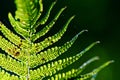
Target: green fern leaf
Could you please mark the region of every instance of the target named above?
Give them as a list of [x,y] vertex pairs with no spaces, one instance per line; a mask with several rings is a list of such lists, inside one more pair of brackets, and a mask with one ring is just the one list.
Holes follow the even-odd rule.
[[27,65],[26,67],[25,63],[17,61],[9,56],[6,56],[2,54],[0,54],[0,61],[3,61],[0,63],[1,67],[2,67],[9,70],[14,72],[18,74],[19,75],[24,75],[25,76],[27,72]]
[[32,47],[33,49],[31,50],[36,52],[35,53],[39,52],[45,48],[51,45],[56,42],[60,39],[61,39],[61,38],[66,31],[66,30],[68,26],[68,25],[74,17],[74,16],[70,18],[64,26],[63,29],[62,29],[57,33],[52,36],[47,38],[41,42],[39,43],[34,44]]
[[[89,46],[84,50],[82,51],[78,54],[74,56],[70,57],[68,57],[64,59],[49,63],[46,65],[40,66],[40,69],[35,70],[32,72],[31,70],[31,75],[38,73],[39,75],[40,76],[34,76],[33,75],[34,79],[38,79],[42,76],[44,77],[45,76],[50,76],[54,74],[58,71],[61,70],[71,64],[76,61],[85,53],[92,47],[97,43],[99,42],[96,42],[94,43]],[[41,73],[42,75],[40,75]],[[51,75],[51,73],[52,73],[52,74]],[[36,78],[36,77],[37,77],[38,78]]]
[[[75,41],[79,35],[86,31],[87,30],[84,30],[82,31],[76,35],[73,39],[67,42],[63,45],[59,47],[57,47],[57,46],[50,49],[45,50],[47,51],[41,52],[37,55],[35,55],[31,56],[31,60],[30,63],[31,61],[31,66],[35,66],[39,64],[43,64],[44,63],[52,60],[56,58],[69,49]],[[33,60],[34,60],[34,61],[33,62]]]
[[[62,37],[66,31],[71,21],[73,20],[74,16],[70,17],[61,30],[59,31],[55,34],[46,38],[42,41],[36,41],[40,38],[50,31],[50,30],[54,25],[62,13],[66,8],[67,7],[62,8],[55,16],[50,23],[46,24],[50,16],[52,10],[56,3],[56,1],[53,2],[46,13],[41,19],[41,17],[43,10],[43,5],[42,0],[15,0],[16,7],[17,9],[15,12],[15,16],[14,16],[10,13],[9,12],[8,17],[12,27],[13,27],[14,31],[8,29],[5,25],[0,22],[0,30],[4,36],[0,35],[0,50],[1,48],[0,57],[0,80],[50,80],[65,80],[75,78],[75,80],[84,80],[98,74],[98,72],[108,65],[114,61],[109,61],[92,71],[92,72],[81,75],[81,72],[91,63],[96,60],[98,60],[98,57],[91,58],[91,59],[84,63],[78,68],[73,68],[70,70],[66,72],[62,72],[65,68],[71,65],[75,62],[79,60],[82,56],[84,54],[95,45],[100,42],[98,41],[97,41],[93,43],[76,55],[58,59],[59,56],[61,56],[71,47],[78,37],[81,34],[88,30],[83,30],[76,35],[69,41],[60,46],[56,46],[52,47],[50,46],[52,45],[62,38]],[[42,25],[46,25],[39,31],[35,30],[40,27]],[[15,31],[16,33],[13,32]]]
[[85,67],[94,61],[100,59],[98,57],[94,57],[92,58],[83,64],[77,69],[72,69],[67,72],[63,73],[59,73],[55,75],[50,77],[51,80],[57,80],[55,79],[60,80],[66,79],[64,80],[69,79],[75,77],[80,74],[83,70],[84,68],[85,70]]
[[6,25],[5,27],[1,22],[0,25],[1,28],[0,28],[5,37],[7,38],[13,43],[18,46],[21,42],[23,40],[21,38],[13,33],[7,28],[6,29]]
[[18,22],[19,21],[16,21],[13,17],[11,13],[8,14],[8,15],[10,22],[13,27],[15,31],[23,37],[25,37],[23,38],[29,37],[29,31],[26,30],[22,28]]
[[[56,3],[56,1],[52,3],[47,12],[43,18],[37,21],[35,28],[39,26],[40,25],[42,25],[46,23],[50,15],[50,13],[52,9]],[[61,10],[60,13],[62,12]],[[41,1],[42,1],[43,0],[41,0]],[[58,15],[59,17],[59,14]],[[56,16],[56,18],[57,18],[57,17]]]
[[99,67],[95,69],[91,72],[80,76],[82,78],[77,78],[77,80],[83,80],[87,79],[91,77],[95,74],[97,74],[100,70],[109,65],[109,64],[115,62],[112,60],[110,61],[109,61],[105,63]]
[[[47,27],[45,27],[40,31],[35,34],[32,35],[31,40],[34,41],[47,33],[51,28],[52,26],[53,28],[53,26],[58,18],[59,18],[60,14],[66,9],[64,8],[63,8],[57,13],[59,14],[56,14],[55,18],[47,25],[45,26]],[[43,22],[42,23],[40,22],[39,24],[42,24]]]

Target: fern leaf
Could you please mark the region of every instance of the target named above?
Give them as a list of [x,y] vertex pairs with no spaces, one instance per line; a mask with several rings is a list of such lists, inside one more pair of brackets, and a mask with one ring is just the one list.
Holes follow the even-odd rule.
[[19,75],[25,76],[27,72],[27,68],[25,63],[17,61],[9,56],[5,56],[4,54],[0,54],[0,60],[1,64],[0,62],[1,67],[7,69],[5,70],[11,71]]
[[[62,72],[66,67],[71,65],[82,57],[83,53],[84,54],[95,45],[100,42],[98,41],[93,43],[79,53],[73,56],[70,56],[65,58],[57,59],[57,58],[63,54],[71,47],[78,37],[81,34],[88,30],[84,30],[80,32],[76,35],[69,41],[60,46],[56,46],[49,48],[50,46],[59,40],[60,40],[66,31],[68,26],[74,17],[74,16],[68,19],[68,20],[65,24],[62,29],[55,34],[44,39],[43,41],[37,42],[35,41],[37,40],[46,34],[54,25],[62,13],[66,8],[67,7],[62,8],[55,16],[51,22],[47,24],[46,23],[51,14],[51,12],[56,3],[56,1],[53,2],[46,13],[43,17],[41,16],[43,11],[43,5],[42,0],[15,0],[16,7],[15,16],[14,16],[10,13],[8,14],[9,20],[16,33],[16,34],[9,30],[5,25],[0,22],[0,31],[2,32],[3,36],[3,38],[0,34],[0,49],[2,49],[3,53],[0,53],[0,80],[42,80],[46,79],[53,80],[58,80],[71,79],[75,76],[75,79],[84,80],[98,74],[99,71],[114,61],[109,61],[97,68],[91,72],[83,75],[81,75],[81,72],[85,69],[87,65],[98,59],[98,57],[95,57],[82,64],[79,68],[76,69],[74,68],[66,72]],[[45,25],[46,26],[39,31],[35,30],[41,25]]]
[[33,47],[32,51],[36,51],[34,52],[36,53],[51,45],[59,40],[63,35],[65,33],[68,26],[68,25],[74,17],[73,15],[67,22],[64,26],[62,30],[59,31],[59,32],[52,36],[47,38],[41,42],[40,43],[36,43],[35,45],[33,45],[32,49]]
[[15,34],[7,28],[6,27],[6,26],[1,23],[0,24],[0,29],[4,36],[10,41],[12,41],[10,42],[16,45],[16,46],[22,49],[23,49],[28,46],[29,46],[26,41],[21,38],[17,35]]
[[109,61],[105,63],[99,67],[95,69],[91,72],[80,76],[81,78],[76,79],[78,80],[83,80],[87,79],[91,77],[95,74],[96,74],[104,68],[115,61],[112,60],[110,61]]
[[10,75],[9,73],[4,70],[3,71],[0,67],[0,80],[25,80],[24,76],[23,78],[19,78],[19,77],[14,75]]
[[0,29],[2,33],[3,33],[6,38],[7,38],[13,43],[18,46],[21,42],[23,40],[21,38],[13,33],[7,28],[6,29],[6,25],[5,27],[1,22],[0,25]]
[[73,69],[71,70],[67,71],[69,72],[61,73],[57,74],[53,76],[49,76],[51,77],[47,79],[49,80],[66,80],[70,78],[71,77],[73,76],[71,75],[78,71],[77,69]]
[[62,8],[56,15],[52,21],[41,30],[35,34],[32,35],[31,40],[32,41],[34,42],[36,40],[42,36],[43,36],[52,28],[56,21],[59,17],[61,13],[65,10],[66,6],[65,8]]
[[12,15],[13,14],[9,13],[8,16],[11,24],[16,32],[20,35],[25,38],[28,37],[29,37],[29,32],[26,30],[22,28],[21,27],[19,23],[18,22],[17,20],[16,22]]
[[65,80],[70,79],[75,77],[81,73],[85,67],[94,61],[100,59],[98,57],[94,57],[88,60],[88,61],[84,63],[77,69],[72,69],[67,72],[63,73],[59,73],[53,76],[50,76],[50,79],[47,80]]
[[37,0],[31,1],[33,0],[16,0],[16,3],[20,3],[15,6],[17,6],[17,10],[15,14],[15,18],[20,20],[20,24],[23,25],[20,27],[23,27],[25,29],[29,29],[32,27],[30,26],[34,24],[32,23],[38,21],[35,19],[38,19],[39,15],[37,15],[41,12],[40,11],[39,7],[40,9],[39,5],[39,1]]
[[[41,52],[37,55],[35,55],[31,56],[31,62],[30,60],[31,64],[31,67],[35,66],[39,64],[39,65],[52,60],[56,58],[69,49],[75,41],[79,35],[88,30],[83,30],[80,32],[74,37],[69,41],[67,42],[63,45],[59,47],[57,47],[57,46],[47,50],[43,52]],[[34,60],[34,61],[33,62],[33,60]]]
[[[86,50],[84,50],[78,54],[74,56],[70,57],[68,57],[64,59],[49,63],[46,65],[41,66],[39,69],[35,70],[32,71],[31,69],[31,78],[36,79],[42,78],[40,77],[43,76],[50,76],[56,73],[56,71],[58,71],[62,70],[62,69],[76,61],[85,53],[96,44],[98,43],[98,41],[91,44],[91,45],[86,48],[84,49]],[[32,76],[32,75],[34,74],[38,74],[40,75]]]
[[[8,53],[10,54],[8,55],[12,55],[10,56],[15,55],[15,53],[19,52],[17,53],[21,52],[20,51],[15,45],[11,43],[6,40],[1,36],[0,37],[0,48],[1,48]],[[17,54],[16,58],[18,56]]]
[[29,37],[29,30],[27,30],[33,27],[33,26],[36,22],[40,16],[41,15],[42,7],[42,0],[38,1],[38,0],[31,1],[25,0],[16,0],[16,3],[20,3],[18,4],[17,5],[17,10],[15,15],[15,19],[13,18],[11,14],[9,14],[9,19],[11,23],[15,29],[17,33],[23,36],[24,38]]
[[31,19],[31,26],[34,27],[34,26],[41,15],[42,11],[43,11],[42,8],[43,4],[42,6],[42,0],[35,0],[30,2],[30,7],[31,5],[30,9],[32,13],[29,14],[31,14],[30,18],[31,16],[30,21]]
[[25,1],[21,0],[15,0],[15,3],[18,3],[16,4],[17,10],[15,13],[15,17],[16,21],[18,18],[21,22],[22,20],[24,24],[29,24],[27,25],[25,26],[29,28],[30,28],[30,23],[29,25],[30,21],[30,12],[29,8],[32,8],[28,5],[30,5],[30,0],[28,3],[28,0],[23,0]]
[[27,55],[27,53],[26,55],[24,50],[20,50],[20,48],[19,48],[10,42],[9,42],[4,38],[1,36],[0,37],[0,48],[13,57],[20,60],[25,61],[27,58],[26,59]]
[[37,21],[35,28],[36,28],[40,25],[42,25],[46,23],[50,15],[50,13],[52,9],[56,3],[56,1],[54,1],[50,6],[48,10],[43,18]]

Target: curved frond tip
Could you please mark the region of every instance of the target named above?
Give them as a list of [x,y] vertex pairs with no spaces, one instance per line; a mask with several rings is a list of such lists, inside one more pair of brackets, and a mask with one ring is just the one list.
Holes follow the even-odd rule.
[[77,78],[80,80],[84,80],[89,78],[96,74],[98,74],[98,72],[99,72],[104,68],[110,64],[114,62],[114,60],[110,60],[112,61],[109,61],[105,63],[99,67],[95,69],[91,72],[83,75],[80,75],[81,78]]

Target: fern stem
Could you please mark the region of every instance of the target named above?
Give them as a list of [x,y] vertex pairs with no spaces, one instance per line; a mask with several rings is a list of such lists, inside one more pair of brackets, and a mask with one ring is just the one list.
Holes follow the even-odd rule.
[[28,61],[26,62],[28,71],[27,75],[26,80],[29,80],[30,77],[29,68],[30,70],[29,66],[29,62]]
[[27,75],[27,79],[25,80],[30,80],[30,52],[31,54],[30,50],[32,46],[31,38],[32,36],[32,30],[31,32],[32,26],[29,32],[29,36],[30,35],[28,39],[27,39],[29,43],[30,47],[29,45],[29,50],[27,52],[28,59],[27,62],[27,70],[28,68]]

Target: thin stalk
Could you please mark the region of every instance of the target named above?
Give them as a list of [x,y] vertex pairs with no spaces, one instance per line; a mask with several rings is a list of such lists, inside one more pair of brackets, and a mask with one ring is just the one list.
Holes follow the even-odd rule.
[[32,33],[31,29],[29,33],[30,37],[26,40],[28,40],[30,46],[28,47],[27,54],[28,58],[27,63],[27,71],[28,69],[27,74],[27,79],[25,80],[30,80],[30,52],[31,54],[30,50],[32,46],[31,38],[32,34]]

